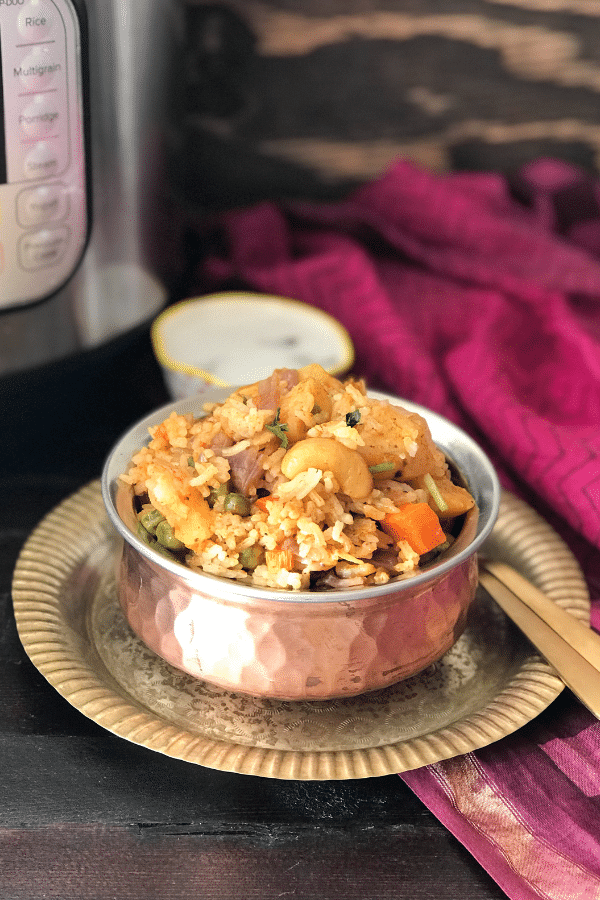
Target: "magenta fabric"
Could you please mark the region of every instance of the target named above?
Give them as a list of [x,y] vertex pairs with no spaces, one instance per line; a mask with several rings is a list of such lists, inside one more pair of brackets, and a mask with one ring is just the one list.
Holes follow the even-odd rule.
[[[586,574],[593,602],[592,622],[600,628],[600,188],[593,178],[557,160],[540,160],[523,169],[511,183],[499,175],[462,173],[435,175],[404,162],[339,203],[267,203],[222,214],[200,230],[210,249],[198,273],[197,290],[204,293],[235,286],[297,298],[331,313],[347,327],[357,350],[356,370],[372,385],[416,401],[454,420],[483,445],[497,466],[502,482],[545,516],[571,546]],[[403,779],[482,864],[513,900],[600,898],[600,724],[566,691],[545,713],[517,733],[479,752],[402,775]]]

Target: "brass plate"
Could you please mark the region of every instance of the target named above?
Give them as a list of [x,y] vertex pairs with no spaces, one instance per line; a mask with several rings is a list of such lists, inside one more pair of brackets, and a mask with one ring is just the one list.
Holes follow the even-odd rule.
[[[214,769],[284,779],[319,780],[364,778],[398,773],[472,751],[512,733],[540,713],[564,689],[561,680],[486,595],[479,591],[465,633],[444,658],[421,674],[384,690],[337,701],[290,702],[267,700],[231,693],[191,678],[163,662],[134,636],[124,618],[115,595],[114,568],[118,541],[106,515],[97,481],[62,502],[33,530],[18,559],[13,579],[13,601],[19,636],[30,659],[51,685],[79,711],[112,733],[157,752]],[[589,623],[590,603],[585,580],[573,555],[551,527],[523,502],[504,492],[498,521],[485,549],[515,566],[555,601],[585,623]]]

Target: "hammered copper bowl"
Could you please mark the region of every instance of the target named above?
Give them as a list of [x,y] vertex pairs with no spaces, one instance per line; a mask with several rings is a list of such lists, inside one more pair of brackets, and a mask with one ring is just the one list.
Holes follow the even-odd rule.
[[478,507],[468,513],[452,549],[437,562],[412,575],[379,586],[327,592],[291,592],[260,588],[192,571],[159,555],[135,535],[135,518],[130,490],[119,484],[119,475],[128,469],[132,456],[148,439],[148,427],[163,420],[172,410],[199,415],[206,400],[222,401],[232,390],[215,389],[211,397],[191,398],[164,406],[132,427],[115,445],[103,469],[102,490],[109,517],[123,540],[117,575],[118,598],[131,628],[148,647],[173,666],[207,682],[229,690],[266,698],[314,700],[352,696],[384,687],[414,675],[443,656],[461,636],[478,581],[477,550],[490,533],[498,512],[500,489],[494,469],[480,447],[455,425],[430,411],[406,401],[371,391],[372,396],[389,399],[426,417],[436,444],[444,451],[474,496]]

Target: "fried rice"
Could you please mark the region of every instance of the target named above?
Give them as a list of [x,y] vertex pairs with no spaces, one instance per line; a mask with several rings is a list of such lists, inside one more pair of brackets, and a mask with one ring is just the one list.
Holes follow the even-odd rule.
[[342,383],[316,364],[296,370],[279,368],[269,378],[235,390],[222,404],[206,404],[204,416],[173,414],[150,430],[150,442],[133,457],[130,469],[120,477],[134,492],[139,535],[152,546],[193,569],[259,586],[290,590],[323,590],[385,583],[392,578],[411,573],[450,547],[464,516],[476,503],[467,489],[455,483],[443,452],[435,446],[425,418],[388,401],[369,397],[362,381],[350,379]]

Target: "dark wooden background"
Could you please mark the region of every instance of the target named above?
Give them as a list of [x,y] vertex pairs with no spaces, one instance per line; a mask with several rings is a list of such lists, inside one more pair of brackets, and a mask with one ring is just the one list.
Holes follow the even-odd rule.
[[528,160],[548,155],[571,161],[596,174],[600,155],[600,0],[219,0],[179,0],[181,63],[175,76],[170,137],[173,171],[181,196],[201,207],[240,206],[267,198],[290,197],[331,198],[384,171],[395,158],[407,158],[436,171],[493,169],[509,173]]

